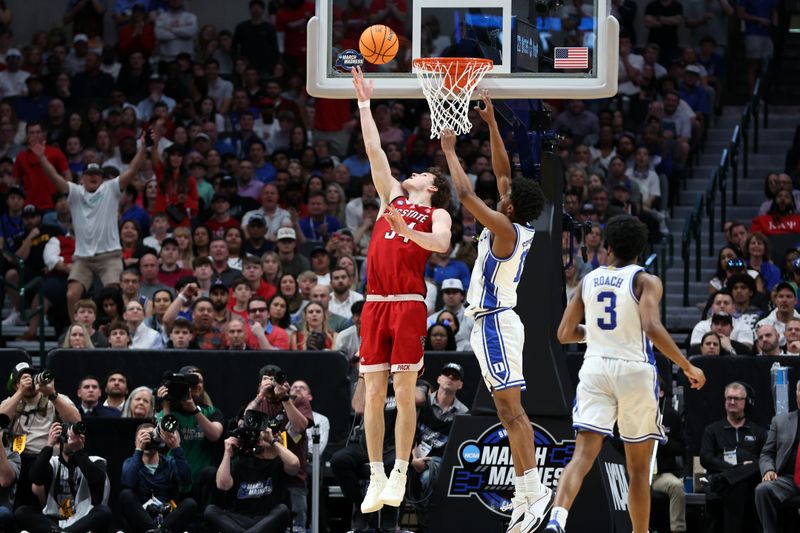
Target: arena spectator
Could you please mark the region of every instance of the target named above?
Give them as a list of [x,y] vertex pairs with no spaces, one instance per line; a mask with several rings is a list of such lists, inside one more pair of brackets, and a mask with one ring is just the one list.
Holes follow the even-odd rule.
[[[330,309],[331,297],[331,291],[330,286],[318,283],[311,288],[309,294],[309,302],[315,302],[320,304],[324,309],[328,310],[327,317],[327,322],[331,329],[337,334],[346,328],[351,324],[351,320],[331,311]],[[297,321],[299,324],[302,320],[302,314]]]
[[327,317],[328,311],[320,304],[316,302],[309,302],[303,309],[303,319],[297,332],[290,337],[290,346],[292,350],[329,350],[333,348],[337,334],[333,331],[328,323]]
[[129,328],[124,322],[118,321],[114,321],[109,324],[107,328],[108,332],[109,348],[118,349],[128,349],[132,341]]
[[742,383],[734,382],[727,385],[724,392],[726,417],[705,427],[701,443],[700,460],[708,475],[709,492],[721,500],[722,512],[710,514],[711,527],[727,532],[740,533],[757,530],[753,497],[754,489],[760,478],[758,464],[759,457],[767,435],[765,429],[748,419],[747,407],[749,392]]
[[84,377],[79,384],[78,390],[76,394],[79,401],[78,408],[83,418],[90,417],[102,417],[115,418],[120,417],[121,413],[118,409],[103,406],[100,402],[101,392],[99,380],[95,377],[90,375]]
[[167,0],[168,7],[157,16],[155,22],[155,35],[158,41],[158,56],[161,61],[174,61],[179,54],[184,53],[193,54],[193,42],[198,31],[197,18],[194,14],[184,10],[183,0]]
[[366,175],[361,178],[360,196],[355,197],[346,204],[345,209],[346,225],[351,231],[355,232],[362,223],[363,219],[363,206],[367,203],[373,203],[378,204],[378,198],[374,183],[370,175]]
[[126,305],[124,317],[130,332],[132,341],[131,348],[144,349],[158,349],[164,346],[160,333],[148,327],[144,323],[144,309],[140,302],[136,301],[131,301]]
[[[143,533],[153,528],[156,523],[149,509],[150,505],[170,505],[170,510],[163,519],[163,525],[167,530],[179,532],[187,529],[197,512],[197,503],[191,498],[180,499],[180,487],[191,485],[191,469],[186,458],[186,453],[181,446],[180,434],[176,431],[170,432],[147,422],[140,425],[136,430],[134,454],[125,460],[119,480],[124,488],[120,493],[119,501],[122,514],[135,533]],[[160,443],[153,439],[153,435],[158,436]],[[178,502],[173,509],[170,502]]]
[[258,210],[246,212],[242,218],[242,228],[246,231],[250,218],[259,213],[264,217],[267,227],[266,239],[273,242],[277,239],[277,233],[282,227],[292,224],[289,212],[278,206],[279,195],[277,187],[273,184],[268,183],[262,187],[260,196],[261,206]]
[[440,351],[456,351],[455,333],[449,325],[444,322],[439,322],[435,323],[428,328],[425,340],[425,350]]
[[[758,461],[762,481],[756,488],[755,494],[756,508],[764,533],[777,533],[782,530],[779,520],[779,504],[797,495],[799,488],[794,479],[796,475],[797,463],[797,438],[792,435],[791,431],[797,427],[797,410],[790,413],[778,414],[772,419],[768,433]],[[796,386],[796,401],[800,407],[800,381]]]
[[457,397],[458,391],[462,389],[464,381],[464,371],[462,366],[451,361],[443,366],[437,379],[438,389],[429,393],[420,410],[417,423],[417,435],[410,465],[418,475],[420,487],[420,498],[414,498],[417,502],[414,506],[423,525],[427,522],[427,514],[430,497],[440,471],[445,447],[448,441],[453,421],[456,415],[467,415],[468,409]]
[[150,315],[146,317],[144,323],[147,327],[156,331],[160,334],[163,343],[166,344],[168,336],[163,324],[163,317],[167,309],[174,299],[171,292],[165,289],[157,290],[154,294],[151,302]]
[[5,55],[5,69],[0,74],[0,97],[5,98],[10,98],[27,95],[28,91],[26,81],[31,73],[21,69],[22,63],[22,54],[17,48],[10,48]]
[[330,300],[328,307],[328,311],[339,315],[347,319],[351,318],[350,309],[353,303],[364,299],[363,295],[351,289],[352,285],[352,281],[347,270],[343,268],[336,268],[331,273],[331,287],[333,292],[333,296]]
[[196,349],[197,347],[194,341],[195,330],[193,325],[188,319],[178,316],[169,331],[169,340],[167,344],[167,348],[184,350],[189,349]]
[[297,252],[297,239],[295,230],[291,228],[283,227],[277,231],[277,249],[283,274],[289,274],[296,276],[305,271],[310,270],[310,264],[307,258]]
[[794,201],[795,206],[800,205],[800,191],[794,189],[792,177],[785,173],[781,173],[769,172],[765,178],[765,182],[764,191],[766,199],[761,205],[759,209],[758,215],[764,215],[770,212],[776,195],[781,190],[786,190],[790,192]]
[[[456,335],[456,339],[457,345],[469,347],[469,338],[474,320],[470,317],[465,316],[465,309],[464,305],[466,293],[460,279],[450,278],[442,282],[441,290],[443,306],[428,317],[428,326],[440,321],[440,315],[446,311],[453,313],[457,319],[460,325]],[[469,351],[468,347],[463,349]]]
[[361,314],[363,309],[364,301],[357,301],[351,307],[351,315],[353,324],[339,332],[334,345],[334,349],[344,355],[347,361],[351,366],[350,378],[352,384],[357,380],[358,352],[360,348],[361,340],[360,334]]
[[153,388],[142,386],[136,388],[131,391],[123,407],[122,414],[122,418],[136,418],[152,420],[154,413],[154,403]]
[[795,289],[789,282],[781,282],[776,285],[774,292],[775,309],[763,319],[758,322],[756,327],[767,324],[774,326],[778,332],[780,340],[780,344],[784,344],[784,334],[785,326],[791,318],[800,318],[800,313],[794,308],[797,304],[797,298]]
[[774,0],[757,1],[753,0],[747,0],[737,5],[737,17],[744,22],[745,46],[745,53],[747,60],[748,86],[748,94],[752,93],[756,79],[761,71],[762,63],[773,56],[773,46],[771,32],[778,27],[778,3]]
[[120,371],[112,371],[108,376],[106,380],[105,390],[106,398],[102,405],[105,407],[117,410],[118,412],[122,413],[125,400],[128,394],[128,380],[126,375]]
[[151,250],[146,252],[140,257],[139,264],[139,269],[141,273],[141,280],[139,288],[139,292],[140,296],[145,298],[149,303],[156,291],[163,290],[171,291],[172,289],[160,281],[160,273],[159,260],[155,253]]
[[234,282],[241,275],[241,271],[230,267],[228,262],[230,255],[228,245],[224,238],[213,238],[209,246],[210,256],[212,263],[213,272],[212,277],[212,282],[220,281],[228,286]]
[[[591,111],[586,109],[584,101],[579,99],[573,99],[568,102],[564,111],[558,114],[553,123],[553,129],[558,131],[568,129],[572,134],[575,143],[582,143],[584,138],[588,136],[596,136],[599,131],[599,124],[597,115]],[[626,69],[623,64],[622,54],[624,37],[620,36],[620,58],[621,63],[620,72],[624,72]],[[628,47],[628,51],[630,51],[630,40],[628,37],[627,41]]]
[[[44,141],[44,133],[41,124],[34,122],[29,122],[26,126],[27,148],[18,154],[14,163],[13,176],[26,192],[25,200],[42,210],[52,209],[53,205],[52,197],[57,191],[57,185],[49,180],[44,166],[39,163],[39,155],[35,150]],[[56,147],[42,146],[43,154],[60,175],[69,176],[69,167],[62,151]]]
[[[733,316],[734,310],[733,299],[730,293],[727,289],[721,289],[714,294],[710,310],[711,316],[721,313],[725,313],[730,316]],[[733,329],[730,334],[731,339],[741,343],[748,347],[753,345],[753,331],[747,324],[741,323],[738,319],[733,319]],[[712,329],[712,318],[699,321],[693,328],[690,339],[690,345],[699,345],[703,335]]]
[[751,233],[746,239],[743,251],[748,267],[758,271],[764,279],[765,287],[767,291],[772,291],[776,286],[780,280],[780,270],[772,263],[771,259],[769,242],[766,236],[760,233]]
[[759,356],[778,356],[784,354],[781,348],[781,338],[775,326],[771,324],[760,324],[755,328],[756,340],[755,353]]
[[246,237],[243,244],[243,251],[246,255],[261,258],[266,252],[271,251],[274,247],[274,243],[266,239],[267,231],[266,220],[259,212],[250,217],[244,229],[244,233]]
[[733,317],[748,325],[749,329],[754,329],[755,325],[764,315],[763,310],[757,306],[753,304],[753,299],[756,293],[756,284],[752,277],[747,274],[738,273],[731,276],[726,283],[726,287],[730,290],[733,299],[734,307]]
[[767,235],[794,234],[800,233],[800,215],[797,210],[793,196],[791,191],[782,189],[777,191],[769,209],[767,213],[754,218],[751,225],[751,232],[755,233],[757,232]]
[[710,331],[703,335],[700,346],[700,354],[704,356],[721,356],[721,343],[720,336],[712,331]]

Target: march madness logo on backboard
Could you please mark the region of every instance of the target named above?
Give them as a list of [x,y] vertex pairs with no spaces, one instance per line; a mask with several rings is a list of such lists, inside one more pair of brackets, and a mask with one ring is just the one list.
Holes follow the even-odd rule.
[[[499,515],[510,517],[515,475],[507,431],[499,423],[487,429],[478,439],[465,441],[460,445],[458,454],[460,465],[453,468],[447,497],[469,497],[474,495],[488,510]],[[532,423],[535,435],[536,453],[536,464],[542,483],[555,490],[560,476],[573,455],[575,446],[575,440],[566,440],[559,442],[546,430],[540,426]]]

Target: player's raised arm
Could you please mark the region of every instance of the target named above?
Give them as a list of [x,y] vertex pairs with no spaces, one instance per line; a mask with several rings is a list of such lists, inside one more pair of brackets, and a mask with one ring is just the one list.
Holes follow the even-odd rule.
[[[455,150],[456,142],[456,136],[452,129],[444,129],[441,134],[441,145],[446,158],[453,183],[457,196],[464,207],[468,209],[479,222],[495,234],[498,238],[493,241],[492,250],[501,257],[506,257],[513,253],[516,243],[516,232],[510,218],[503,213],[491,209],[476,195],[468,178],[462,167]],[[507,187],[504,194],[509,194],[510,187]],[[495,139],[492,139],[493,151]],[[502,181],[498,178],[498,184]]]
[[641,294],[639,298],[639,311],[642,328],[655,347],[674,363],[680,367],[688,379],[692,388],[698,389],[702,387],[706,380],[703,371],[690,363],[682,353],[660,321],[659,304],[663,291],[662,285],[659,278],[649,274],[642,272],[637,275],[634,283],[636,291]]
[[498,191],[500,197],[504,196],[510,189],[511,173],[511,167],[507,152],[497,123],[492,102],[489,95],[489,91],[485,89],[480,92],[480,96],[485,105],[482,109],[479,104],[475,106],[476,110],[489,127],[493,171],[496,177]]
[[366,80],[360,67],[352,68],[353,82],[358,100],[362,133],[366,151],[370,164],[371,171],[376,190],[381,199],[382,206],[389,203],[393,197],[403,195],[400,183],[392,176],[389,163],[385,153],[382,148],[379,133],[370,109],[370,98],[373,90],[374,80]]

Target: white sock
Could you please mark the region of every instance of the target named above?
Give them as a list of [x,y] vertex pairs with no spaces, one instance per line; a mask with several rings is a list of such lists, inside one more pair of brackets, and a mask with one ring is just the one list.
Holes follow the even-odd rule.
[[396,459],[395,464],[393,470],[396,470],[403,474],[406,474],[409,464],[409,462],[404,460]]
[[524,472],[524,484],[527,492],[537,494],[541,493],[543,490],[538,473],[536,466]]
[[520,496],[527,492],[525,480],[524,476],[515,476],[515,496]]
[[562,507],[553,507],[551,513],[550,517],[550,521],[556,521],[562,529],[565,529],[568,515],[568,511]]
[[373,476],[385,476],[385,471],[383,462],[369,462],[371,474]]

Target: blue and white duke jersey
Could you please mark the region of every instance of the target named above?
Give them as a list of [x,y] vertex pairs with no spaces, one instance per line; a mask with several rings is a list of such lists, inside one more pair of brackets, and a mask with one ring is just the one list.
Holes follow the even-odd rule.
[[484,314],[501,309],[511,309],[515,307],[517,302],[517,287],[523,271],[526,257],[531,247],[535,231],[534,227],[513,223],[516,234],[516,241],[514,251],[507,259],[497,259],[492,252],[492,243],[495,236],[488,228],[484,228],[478,242],[478,253],[472,273],[467,298],[469,306],[466,312],[469,316],[478,317]]
[[585,307],[586,337],[587,348],[583,358],[598,357],[655,363],[651,343],[642,329],[639,311],[639,301],[634,292],[634,277],[644,268],[633,264],[620,268],[601,266],[585,276],[582,282],[582,297]]

